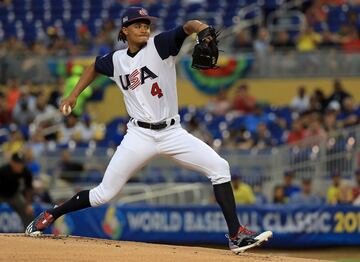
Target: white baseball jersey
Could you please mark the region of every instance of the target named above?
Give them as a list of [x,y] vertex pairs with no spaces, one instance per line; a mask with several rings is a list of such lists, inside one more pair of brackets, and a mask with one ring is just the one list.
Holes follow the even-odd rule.
[[186,35],[181,26],[175,29],[158,35],[149,39],[147,45],[135,54],[131,54],[127,49],[119,50],[97,58],[95,65],[97,71],[110,77],[123,92],[126,108],[129,115],[134,118],[145,122],[156,123],[177,115],[178,113],[178,102],[176,86],[176,82],[175,57],[178,53]]

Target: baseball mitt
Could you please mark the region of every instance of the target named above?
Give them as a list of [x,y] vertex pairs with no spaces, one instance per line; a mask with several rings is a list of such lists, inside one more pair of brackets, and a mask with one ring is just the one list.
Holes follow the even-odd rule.
[[192,61],[192,67],[196,69],[208,69],[217,68],[216,64],[218,59],[219,50],[218,49],[218,37],[219,33],[215,31],[213,27],[210,26],[197,33],[197,40],[196,38],[197,43],[194,48],[192,56],[193,60]]

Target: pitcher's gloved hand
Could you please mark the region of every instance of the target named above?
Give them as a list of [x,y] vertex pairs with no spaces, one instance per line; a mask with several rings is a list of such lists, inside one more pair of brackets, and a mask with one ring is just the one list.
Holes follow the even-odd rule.
[[192,61],[192,67],[196,69],[209,69],[216,68],[216,62],[217,64],[219,50],[218,49],[218,40],[219,32],[216,32],[213,27],[209,26],[201,31],[197,35],[197,43],[194,48],[192,56],[193,60]]

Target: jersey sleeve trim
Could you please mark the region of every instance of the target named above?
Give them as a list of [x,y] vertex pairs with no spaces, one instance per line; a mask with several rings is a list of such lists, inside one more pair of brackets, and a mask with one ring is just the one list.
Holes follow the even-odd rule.
[[168,58],[170,56],[177,56],[185,39],[188,35],[184,32],[183,26],[180,26],[173,29],[159,34],[154,37],[154,43],[157,51],[159,55],[163,60]]
[[109,77],[113,77],[114,73],[113,56],[113,54],[116,52],[114,51],[112,52],[102,56],[97,56],[95,62],[95,71],[101,74],[105,75]]

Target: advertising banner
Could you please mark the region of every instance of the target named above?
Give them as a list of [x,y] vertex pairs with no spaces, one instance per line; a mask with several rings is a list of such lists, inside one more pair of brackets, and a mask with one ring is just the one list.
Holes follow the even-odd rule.
[[[227,240],[225,236],[227,229],[221,210],[216,206],[159,207],[139,206],[122,206],[107,205],[88,209],[68,214],[59,218],[45,233],[82,236],[133,241],[149,242],[195,244],[226,244]],[[360,207],[348,206],[282,206],[268,205],[266,206],[255,206],[239,207],[237,211],[241,223],[254,231],[272,230],[274,234],[273,238],[266,246],[273,247],[308,247],[334,245],[360,245]],[[3,204],[0,208],[0,232],[22,232],[23,228],[20,219],[7,205]],[[44,207],[37,206],[35,210],[38,214]]]

